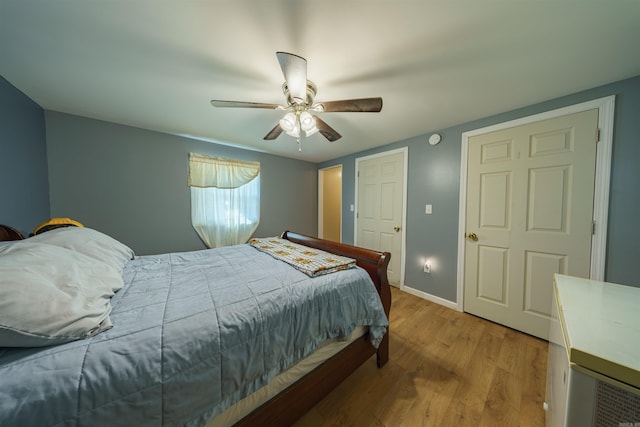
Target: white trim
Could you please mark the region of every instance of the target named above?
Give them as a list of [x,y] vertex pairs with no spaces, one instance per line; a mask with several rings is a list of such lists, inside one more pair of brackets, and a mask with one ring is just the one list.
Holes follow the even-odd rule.
[[456,310],[457,308],[456,303],[442,298],[410,287],[405,285],[400,290],[418,297],[432,302],[446,307],[452,309]]
[[324,189],[324,181],[323,177],[324,173],[324,169],[320,169],[317,176],[318,178],[318,203],[317,222],[318,220],[317,227],[318,237],[323,239],[324,233],[323,219]]
[[459,207],[458,245],[457,258],[457,281],[456,304],[456,309],[461,312],[463,311],[464,279],[465,246],[466,220],[467,169],[468,161],[468,133],[463,133],[462,138],[461,161],[460,176]]
[[590,279],[604,281],[605,275],[607,240],[610,182],[615,106],[615,95],[602,99],[599,108],[599,118],[600,140],[597,146],[593,217],[595,225],[595,230],[592,240],[592,253]]
[[357,218],[358,196],[358,174],[360,162],[399,153],[403,153],[403,187],[402,208],[401,241],[400,277],[400,289],[404,289],[406,254],[406,224],[407,202],[408,172],[408,146],[396,149],[361,157],[355,159],[355,173],[354,177],[355,191],[354,190],[355,198],[354,224],[353,237],[354,245],[357,246]]
[[600,110],[598,115],[600,134],[600,141],[597,146],[596,161],[593,218],[596,224],[592,242],[590,279],[604,281],[604,276],[606,257],[606,247],[611,161],[615,99],[615,94],[607,97],[597,99],[490,126],[462,133],[462,136],[459,212],[457,275],[457,311],[463,311],[464,282],[464,241],[466,215],[466,192],[468,157],[468,141],[470,137],[495,131],[527,124],[552,118],[594,109]]
[[[323,238],[324,231],[323,216],[324,194],[324,187],[323,183],[324,179],[322,179],[324,172],[330,169],[338,168],[340,169],[341,183],[342,186],[342,178],[343,164],[337,164],[335,165],[319,169],[318,170],[318,237]],[[343,197],[343,193],[341,190],[341,197],[339,210],[340,216],[340,224],[339,239],[342,243],[343,219],[342,211]]]

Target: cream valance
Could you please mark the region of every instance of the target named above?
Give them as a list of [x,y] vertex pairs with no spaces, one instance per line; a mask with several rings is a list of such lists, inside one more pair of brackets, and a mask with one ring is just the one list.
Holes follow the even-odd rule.
[[192,187],[200,187],[202,188],[211,187],[227,189],[233,188],[237,188],[253,180],[260,172],[260,162],[246,162],[237,160],[214,157],[193,153],[190,153],[189,160],[189,170],[188,185]]

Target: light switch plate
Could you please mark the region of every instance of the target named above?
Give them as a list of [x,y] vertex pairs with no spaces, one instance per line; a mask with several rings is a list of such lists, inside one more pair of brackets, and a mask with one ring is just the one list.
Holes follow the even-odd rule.
[[432,206],[431,204],[427,204],[425,207],[425,214],[432,214]]

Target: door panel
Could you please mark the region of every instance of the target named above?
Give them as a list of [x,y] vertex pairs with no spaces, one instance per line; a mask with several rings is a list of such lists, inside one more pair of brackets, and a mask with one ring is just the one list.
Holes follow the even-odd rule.
[[394,192],[396,189],[396,182],[383,182],[380,186],[380,200],[384,203],[381,203],[380,210],[380,219],[386,221],[394,221],[395,217],[395,206],[394,202],[395,198]]
[[525,288],[525,292],[524,311],[533,314],[544,317],[549,315],[549,301],[552,301],[553,295],[553,291],[552,287],[540,287],[536,285],[540,283],[556,273],[560,273],[566,271],[565,266],[566,256],[557,254],[535,252],[533,251],[527,251],[526,256],[526,275],[524,284]]
[[485,174],[481,176],[480,195],[481,204],[480,209],[480,226],[484,228],[495,228],[508,229],[509,210],[511,203],[510,189],[511,187],[511,174],[507,172],[501,172],[499,173]]
[[548,336],[554,272],[589,278],[598,109],[586,111],[475,136],[469,139],[468,155],[466,231],[477,235],[477,240],[467,238],[465,244],[464,310],[544,339]]
[[571,189],[569,185],[568,179],[571,174],[568,166],[559,166],[561,167],[544,168],[534,169],[530,171],[529,183],[529,190],[527,230],[550,233],[566,232],[568,201],[568,197],[571,193]]
[[376,211],[379,205],[379,198],[377,192],[377,188],[375,184],[367,184],[362,187],[363,200],[360,206],[361,211],[357,213],[359,213],[362,220],[376,220]]
[[508,267],[508,250],[503,248],[483,246],[479,246],[478,255],[478,286],[477,297],[491,302],[506,305],[507,303],[507,284],[505,280]]

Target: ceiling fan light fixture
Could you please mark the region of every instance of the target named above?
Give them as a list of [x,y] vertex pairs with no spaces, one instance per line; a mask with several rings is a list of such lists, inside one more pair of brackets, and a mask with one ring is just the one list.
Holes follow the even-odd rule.
[[293,131],[298,127],[297,123],[297,119],[294,113],[289,112],[281,119],[280,119],[279,123],[282,129],[288,134]]
[[316,125],[316,121],[314,117],[307,111],[303,111],[299,116],[301,129],[305,131],[305,135],[308,137],[318,132],[319,130]]
[[311,129],[316,126],[315,125],[315,120],[313,116],[308,112],[307,111],[303,111],[300,115],[300,122],[302,129],[306,131]]
[[295,138],[299,138],[300,134],[300,129],[301,128],[297,127],[292,131],[288,132],[285,133],[288,135]]
[[319,130],[318,128],[314,126],[312,129],[306,130],[305,131],[305,136],[308,137],[318,132]]

